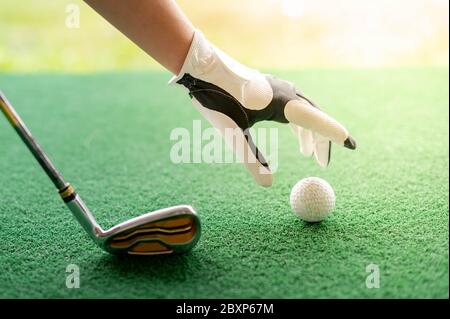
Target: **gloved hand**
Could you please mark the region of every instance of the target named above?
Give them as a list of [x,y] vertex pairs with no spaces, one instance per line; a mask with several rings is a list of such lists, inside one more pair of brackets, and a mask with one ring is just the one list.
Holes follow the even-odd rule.
[[[220,131],[227,144],[244,164],[259,184],[263,186],[270,186],[272,182],[272,174],[268,164],[254,143],[248,129],[258,121],[269,120],[285,123],[290,123],[299,140],[301,152],[306,156],[314,155],[317,162],[322,166],[327,166],[330,160],[331,142],[342,145],[350,149],[356,149],[356,142],[342,125],[322,111],[316,105],[297,90],[292,83],[277,78],[246,67],[231,58],[206,40],[202,33],[197,30],[194,35],[192,43],[180,73],[168,82],[182,85],[188,89],[194,105],[199,111],[214,127]],[[232,135],[226,134],[226,129],[234,129],[239,133]]]

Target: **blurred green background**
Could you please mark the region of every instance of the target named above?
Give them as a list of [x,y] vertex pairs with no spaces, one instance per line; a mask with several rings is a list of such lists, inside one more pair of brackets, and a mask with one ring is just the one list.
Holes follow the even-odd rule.
[[[449,3],[445,0],[387,0],[369,1],[347,0],[334,1],[324,0],[218,0],[207,2],[200,0],[178,0],[180,5],[194,24],[204,32],[211,41],[245,64],[260,68],[337,67],[369,67],[411,65],[448,65]],[[25,72],[46,71],[82,72],[117,69],[151,69],[160,68],[157,64],[80,0],[62,1],[0,0],[0,71],[21,71]],[[69,15],[70,5],[78,6],[80,14],[80,28],[67,28],[66,21]]]

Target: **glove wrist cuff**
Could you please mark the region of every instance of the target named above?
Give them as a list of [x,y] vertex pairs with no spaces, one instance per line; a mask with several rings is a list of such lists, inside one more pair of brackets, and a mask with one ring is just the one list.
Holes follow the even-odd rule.
[[212,53],[212,49],[210,43],[206,39],[202,33],[202,32],[197,29],[195,29],[192,41],[190,47],[186,56],[180,72],[169,80],[168,84],[174,84],[182,78],[184,74],[188,73],[197,78],[200,74],[196,73],[201,73],[202,65],[206,65],[207,61],[211,59]]
[[189,74],[193,77],[213,84],[226,91],[241,103],[245,108],[257,110],[265,108],[273,98],[273,92],[271,87],[265,76],[258,71],[247,67],[241,64],[233,59],[209,42],[199,30],[195,30],[192,42],[180,72],[175,76],[170,79],[169,84],[176,84],[185,74]]

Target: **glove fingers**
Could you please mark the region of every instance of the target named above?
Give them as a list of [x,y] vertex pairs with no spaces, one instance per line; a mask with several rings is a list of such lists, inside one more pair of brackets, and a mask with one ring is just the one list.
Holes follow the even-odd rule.
[[285,116],[288,121],[304,128],[318,133],[322,136],[336,143],[351,149],[356,149],[356,143],[345,128],[340,123],[319,109],[311,105],[310,103],[303,99],[289,101],[286,105],[284,111]]
[[331,141],[317,133],[313,133],[314,135],[314,156],[317,162],[320,166],[325,167],[329,164],[331,156]]
[[294,133],[297,137],[299,142],[300,151],[304,156],[309,157],[312,155],[314,150],[313,135],[311,131],[303,128],[292,123],[290,123],[290,125]]
[[312,155],[313,154],[314,146],[313,134],[312,131],[302,128],[300,128],[300,136],[301,146],[301,150],[304,155],[308,157]]
[[269,166],[261,153],[254,143],[250,134],[245,134],[242,130],[231,118],[224,114],[204,107],[194,98],[192,100],[194,105],[198,110],[221,134],[229,148],[233,150],[237,157],[245,166],[259,185],[267,187],[272,185],[272,174]]

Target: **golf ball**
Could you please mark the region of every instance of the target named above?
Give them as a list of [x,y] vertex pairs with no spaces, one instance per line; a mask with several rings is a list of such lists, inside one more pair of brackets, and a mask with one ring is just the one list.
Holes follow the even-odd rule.
[[290,203],[293,211],[302,219],[308,222],[318,222],[324,220],[333,211],[335,204],[335,196],[332,186],[326,181],[317,177],[309,177],[303,179],[296,183],[292,189],[290,196]]

